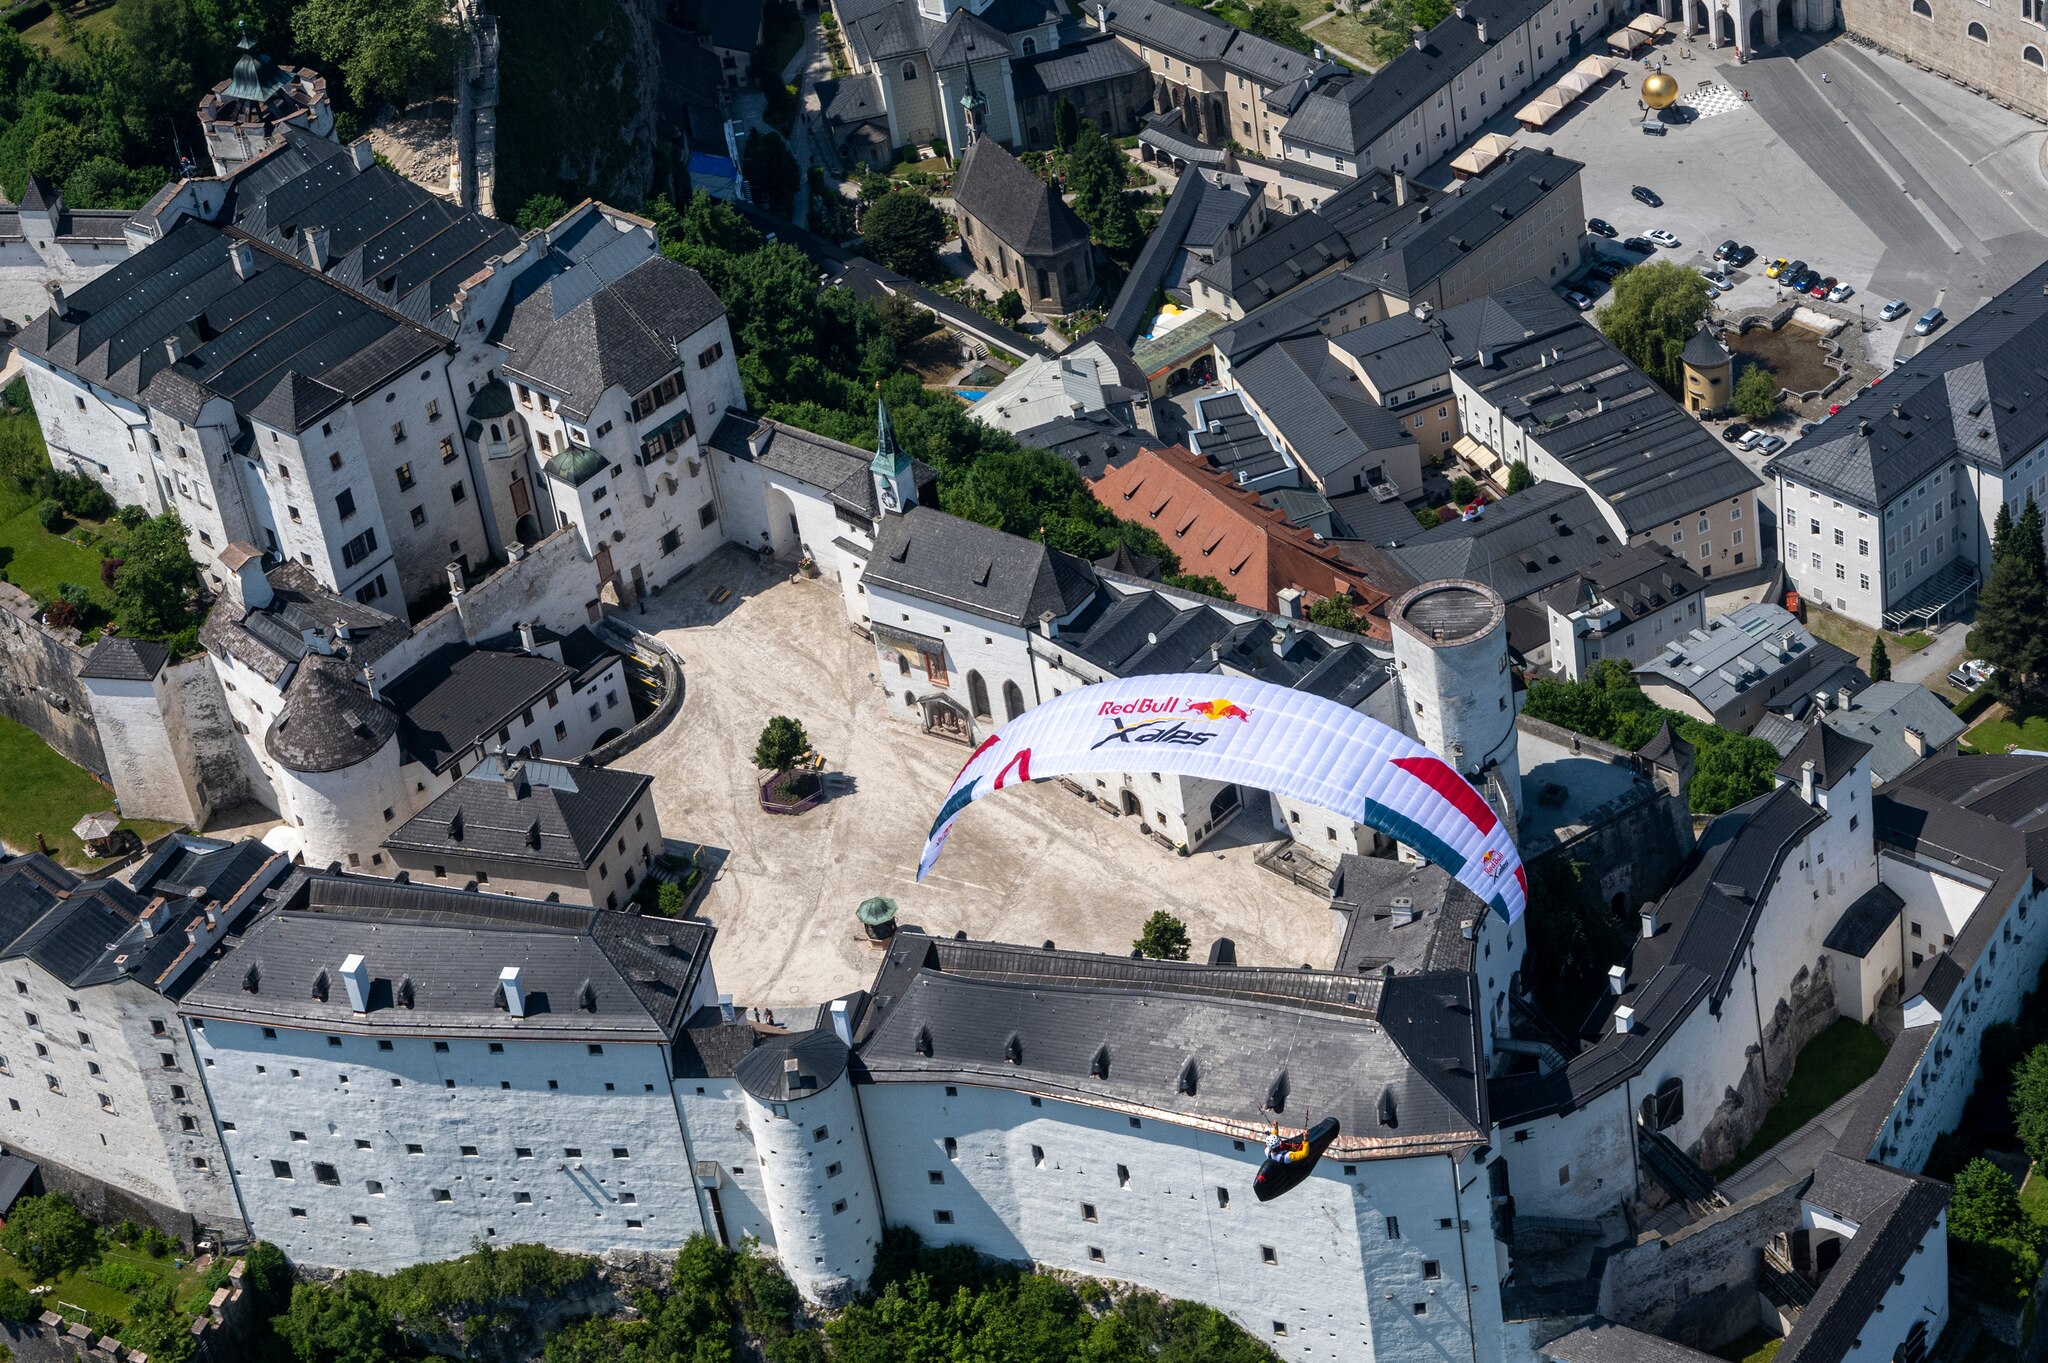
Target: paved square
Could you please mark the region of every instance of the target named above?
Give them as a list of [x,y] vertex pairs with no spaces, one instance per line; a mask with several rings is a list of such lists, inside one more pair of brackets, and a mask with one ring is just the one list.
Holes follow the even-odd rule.
[[[618,764],[652,774],[664,836],[730,850],[698,913],[718,926],[716,971],[720,988],[750,1007],[812,1003],[871,983],[879,956],[862,940],[853,910],[873,894],[897,898],[904,921],[931,931],[1124,954],[1148,914],[1163,907],[1187,922],[1197,958],[1219,934],[1234,939],[1241,962],[1270,965],[1332,964],[1336,942],[1326,901],[1253,864],[1253,844],[1181,858],[1139,835],[1133,821],[1112,817],[1048,781],[980,803],[956,828],[940,864],[922,886],[914,882],[915,860],[931,818],[968,751],[884,714],[871,645],[849,629],[835,584],[790,580],[730,548],[669,587],[636,624],[659,635],[684,661],[683,709],[666,730]],[[857,789],[799,817],[774,817],[758,809],[751,753],[763,723],[775,713],[799,718],[834,772],[849,773]],[[706,599],[721,584],[734,595],[719,607]]]

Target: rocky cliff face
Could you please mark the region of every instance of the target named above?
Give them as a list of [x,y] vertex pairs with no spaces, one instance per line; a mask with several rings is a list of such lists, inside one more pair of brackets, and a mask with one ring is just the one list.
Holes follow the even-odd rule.
[[660,153],[656,113],[661,81],[661,60],[654,26],[662,11],[661,0],[493,0],[501,44],[497,137],[498,211],[509,220],[533,193],[555,193],[571,205],[586,194],[628,208],[638,206],[649,192]]

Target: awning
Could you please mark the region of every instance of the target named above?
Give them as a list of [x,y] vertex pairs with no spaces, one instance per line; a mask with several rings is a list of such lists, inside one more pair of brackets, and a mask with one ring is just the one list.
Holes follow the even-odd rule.
[[871,626],[873,635],[878,642],[897,648],[943,657],[945,652],[945,645],[942,639],[889,625],[876,623]]
[[1539,128],[1543,126],[1560,112],[1570,101],[1560,98],[1554,90],[1546,92],[1516,112],[1515,119],[1526,127]]
[[1463,435],[1452,447],[1454,454],[1477,467],[1483,472],[1492,474],[1504,468],[1504,461],[1492,448],[1470,435]]
[[1667,25],[1663,19],[1655,13],[1645,12],[1635,17],[1626,28],[1631,31],[1637,32],[1652,38],[1667,31]]
[[1481,137],[1469,148],[1452,160],[1451,167],[1454,173],[1463,178],[1471,178],[1483,174],[1499,161],[1513,145],[1512,136],[1491,132]]
[[1651,41],[1640,33],[1630,29],[1624,29],[1608,35],[1607,42],[1610,47],[1625,53],[1631,52],[1637,47]]
[[1581,61],[1572,69],[1591,75],[1597,80],[1605,79],[1621,67],[1621,63],[1618,59],[1598,54],[1591,54]]

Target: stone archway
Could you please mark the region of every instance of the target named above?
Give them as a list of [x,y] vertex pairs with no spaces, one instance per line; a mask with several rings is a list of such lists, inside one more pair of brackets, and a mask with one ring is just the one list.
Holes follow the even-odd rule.
[[1746,26],[1748,40],[1747,51],[1756,52],[1767,46],[1765,19],[1762,7],[1760,5],[1749,13]]
[[1776,41],[1782,41],[1786,34],[1797,29],[1796,12],[1791,0],[1779,0],[1776,9],[1777,28]]
[[1690,7],[1691,18],[1687,30],[1692,33],[1705,34],[1709,32],[1711,23],[1709,11],[1703,0],[1691,0]]
[[1736,42],[1736,28],[1733,18],[1725,8],[1715,12],[1715,42],[1717,46],[1733,46]]

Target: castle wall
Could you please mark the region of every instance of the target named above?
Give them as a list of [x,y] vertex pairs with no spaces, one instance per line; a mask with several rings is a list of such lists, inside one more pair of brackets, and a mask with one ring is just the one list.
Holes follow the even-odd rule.
[[1704,1350],[1714,1350],[1765,1322],[1756,1277],[1762,1247],[1774,1237],[1798,1229],[1801,1212],[1799,1194],[1809,1180],[1801,1179],[1755,1195],[1668,1236],[1651,1236],[1612,1255],[1606,1262],[1600,1285],[1600,1314],[1616,1322]]
[[32,599],[11,584],[0,583],[0,714],[31,729],[64,758],[103,777],[108,768],[86,687],[78,675],[86,655],[57,633],[44,628]]

